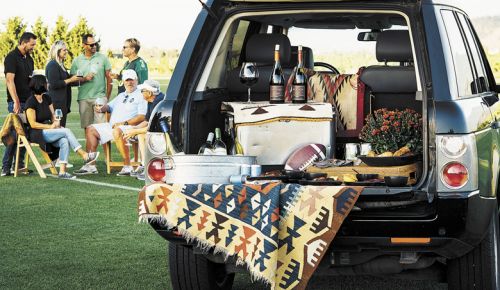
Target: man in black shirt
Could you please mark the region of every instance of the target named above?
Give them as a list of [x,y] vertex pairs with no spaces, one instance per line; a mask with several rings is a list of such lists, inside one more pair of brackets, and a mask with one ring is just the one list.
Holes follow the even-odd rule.
[[[32,95],[29,86],[29,82],[34,69],[34,62],[30,54],[34,49],[37,37],[32,32],[26,32],[21,35],[19,42],[19,45],[6,56],[4,62],[4,69],[6,81],[8,112],[17,114],[22,113],[25,101]],[[13,160],[16,149],[16,142],[12,146],[7,146],[3,156],[1,176],[11,175],[10,170]],[[20,167],[24,168],[24,160],[25,150],[23,147],[20,151]]]

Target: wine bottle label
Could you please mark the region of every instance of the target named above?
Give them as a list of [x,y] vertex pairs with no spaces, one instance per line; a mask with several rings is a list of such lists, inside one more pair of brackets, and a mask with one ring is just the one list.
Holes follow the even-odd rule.
[[216,155],[227,155],[227,151],[226,148],[218,147],[220,148],[217,148],[213,149],[213,154]]
[[280,101],[284,100],[284,87],[281,85],[271,85],[270,88],[270,100],[273,101]]
[[295,85],[297,86],[293,86],[293,92],[292,99],[298,101],[302,101],[306,99],[306,93],[305,86],[301,85]]
[[211,148],[207,148],[203,151],[202,155],[214,155],[214,153],[212,149]]

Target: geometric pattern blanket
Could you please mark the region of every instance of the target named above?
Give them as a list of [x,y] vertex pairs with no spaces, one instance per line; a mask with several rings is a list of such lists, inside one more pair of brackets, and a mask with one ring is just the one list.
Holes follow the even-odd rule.
[[217,253],[222,253],[225,257],[234,256],[238,264],[246,266],[253,278],[269,283],[272,289],[305,289],[308,281],[321,260],[345,218],[351,210],[363,188],[359,187],[331,186],[306,186],[276,182],[258,185],[248,184],[239,185],[233,184],[153,184],[140,191],[138,202],[139,220],[145,222],[151,219],[156,219],[169,227],[174,228],[186,239],[193,242],[203,249],[210,249]]

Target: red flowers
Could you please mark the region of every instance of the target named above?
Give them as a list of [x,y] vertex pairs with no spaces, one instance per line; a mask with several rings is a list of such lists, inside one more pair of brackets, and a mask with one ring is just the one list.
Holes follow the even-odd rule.
[[387,151],[393,152],[404,146],[408,146],[413,153],[417,154],[422,152],[422,116],[418,113],[410,109],[406,109],[402,111],[396,110],[392,111],[385,108],[376,111],[366,117],[366,122],[360,134],[359,138],[364,141],[372,144],[372,149],[377,155]]

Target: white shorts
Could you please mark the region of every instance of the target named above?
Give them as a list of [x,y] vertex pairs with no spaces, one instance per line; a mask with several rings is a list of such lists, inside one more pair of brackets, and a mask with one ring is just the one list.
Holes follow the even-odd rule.
[[[91,126],[95,128],[99,134],[100,138],[100,144],[104,144],[114,139],[113,136],[113,129],[110,123],[108,122],[104,123],[92,124]],[[123,125],[118,127],[122,130],[122,132],[129,129],[133,127],[134,126],[128,125]]]

